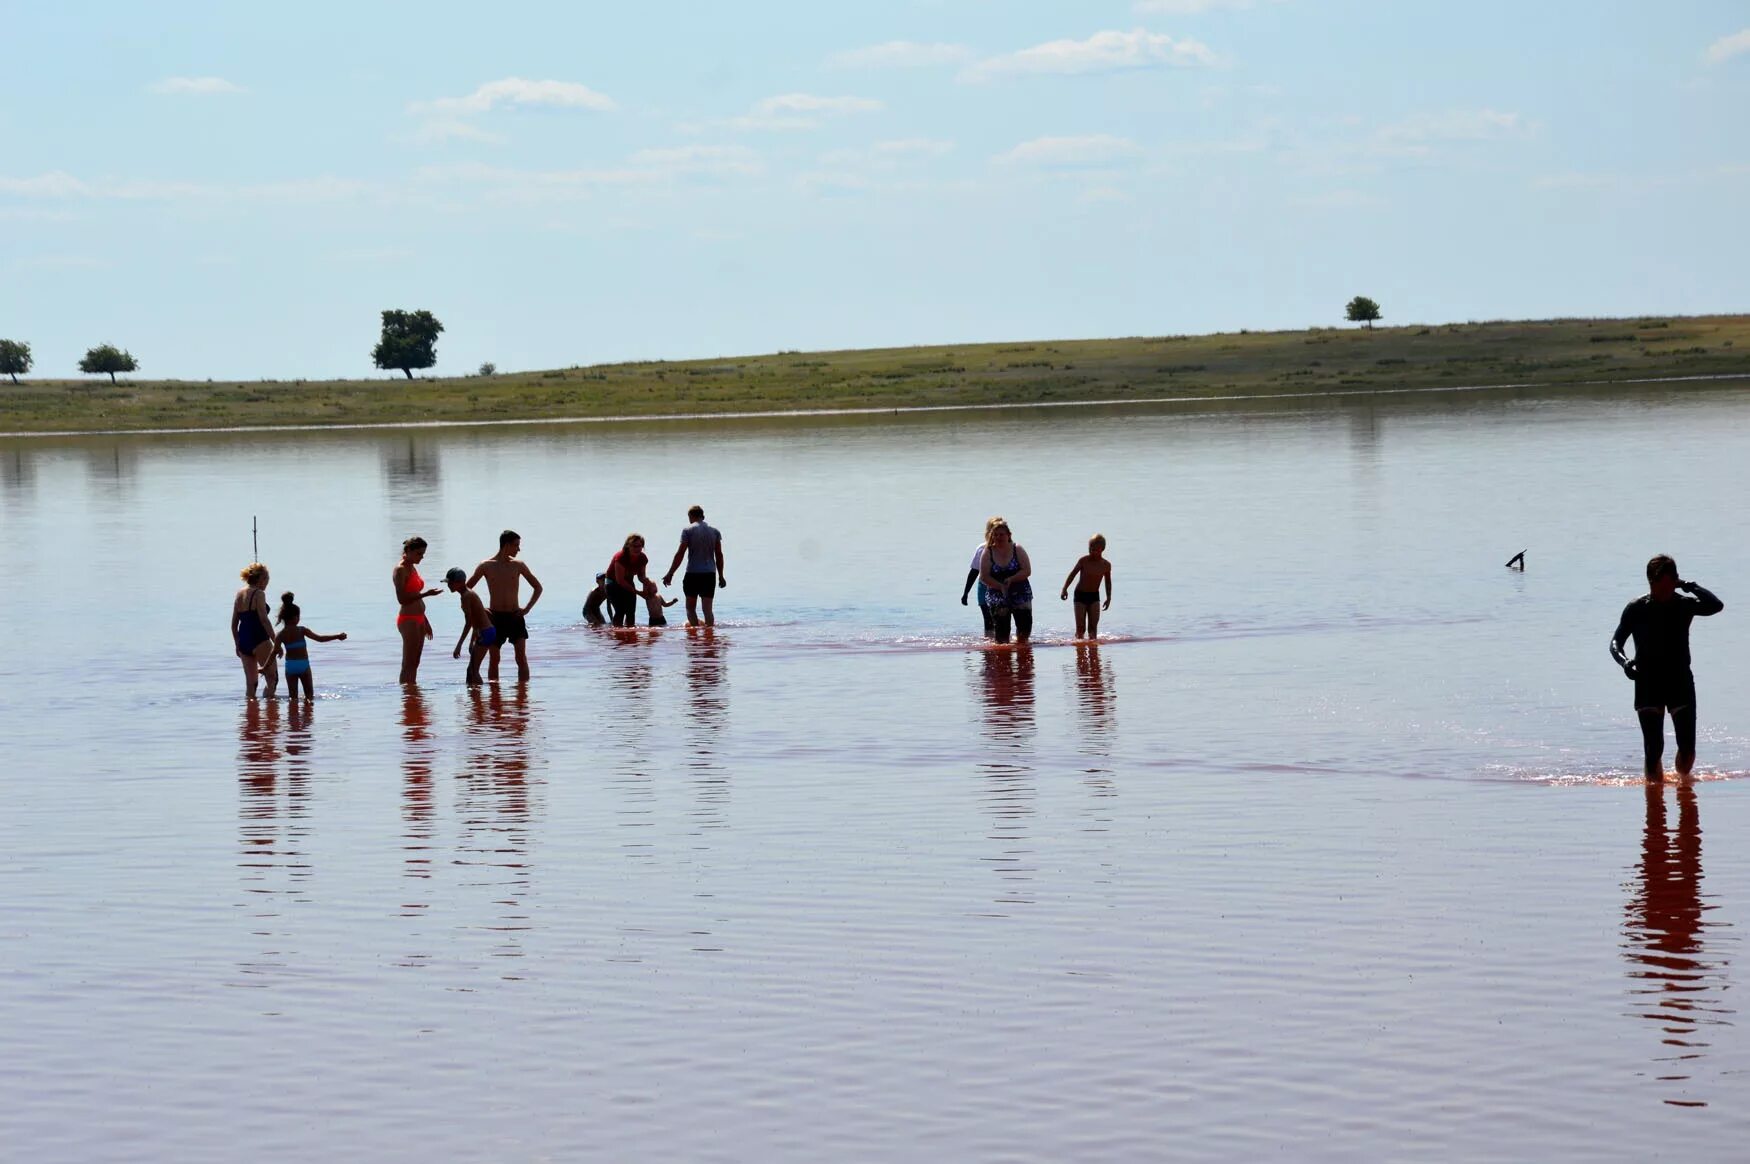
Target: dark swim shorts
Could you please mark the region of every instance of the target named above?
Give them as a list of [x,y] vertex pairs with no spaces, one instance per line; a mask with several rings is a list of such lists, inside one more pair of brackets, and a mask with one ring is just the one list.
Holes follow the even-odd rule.
[[699,572],[688,572],[683,575],[683,594],[689,596],[713,596],[717,585],[717,581],[715,573]]
[[1687,668],[1677,673],[1639,675],[1634,679],[1635,693],[1634,705],[1636,709],[1691,707],[1696,703],[1696,696],[1693,675]]
[[527,640],[528,634],[524,617],[520,613],[513,611],[495,611],[489,612],[492,624],[502,642],[511,643]]
[[1089,591],[1077,590],[1072,593],[1075,605],[1097,605],[1100,600],[1100,595],[1098,590]]

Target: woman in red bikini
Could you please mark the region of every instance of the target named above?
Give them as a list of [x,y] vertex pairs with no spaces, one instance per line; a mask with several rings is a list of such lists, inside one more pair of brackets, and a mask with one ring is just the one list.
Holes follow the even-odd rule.
[[402,662],[399,681],[404,684],[417,683],[417,672],[426,640],[433,638],[433,631],[425,612],[424,598],[441,594],[441,588],[426,589],[424,581],[418,572],[417,565],[424,558],[427,548],[426,540],[416,536],[405,540],[401,559],[391,574],[399,609],[396,622],[402,641]]

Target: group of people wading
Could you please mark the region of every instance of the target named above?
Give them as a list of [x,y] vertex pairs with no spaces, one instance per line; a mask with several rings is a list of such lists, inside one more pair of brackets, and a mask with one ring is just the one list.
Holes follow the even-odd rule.
[[[511,529],[500,534],[498,553],[479,563],[471,574],[457,566],[445,571],[443,587],[428,587],[418,570],[430,546],[423,537],[409,537],[391,574],[398,609],[396,625],[403,645],[399,682],[415,684],[426,642],[435,636],[424,601],[448,590],[459,596],[463,625],[451,657],[468,652],[467,684],[482,684],[481,663],[487,664],[485,680],[498,681],[502,649],[512,647],[519,683],[529,680],[526,617],[544,592],[541,582],[520,558],[521,536]],[[277,632],[267,609],[268,568],[257,561],[240,571],[244,585],[234,597],[231,628],[235,651],[243,666],[248,697],[254,698],[263,678],[269,699],[278,694],[278,657],[285,657],[291,697],[313,697],[307,643],[346,640],[346,634],[323,635],[303,626],[291,592],[284,593]],[[664,598],[649,577],[642,535],[629,534],[585,601],[583,615],[593,625],[635,626],[638,603],[644,601],[651,625],[667,625],[662,610],[680,600]],[[705,522],[703,508],[695,505],[662,585],[667,587],[685,564],[682,586],[689,626],[714,626],[714,592],[726,584],[721,532]],[[487,584],[485,600],[474,589],[483,581]],[[527,602],[522,601],[522,583],[529,585]]]
[[[1663,780],[1664,718],[1670,714],[1677,742],[1675,772],[1687,780],[1695,763],[1696,698],[1689,646],[1690,623],[1725,609],[1722,601],[1703,586],[1681,578],[1673,558],[1658,554],[1646,564],[1649,592],[1625,606],[1610,644],[1611,655],[1635,686],[1634,704],[1642,734],[1646,779]],[[448,590],[459,595],[463,626],[451,655],[468,651],[467,683],[482,684],[481,663],[487,663],[486,680],[498,681],[501,650],[512,647],[519,682],[529,679],[526,617],[541,597],[543,585],[520,557],[521,537],[508,529],[500,535],[499,551],[468,573],[458,567],[445,571],[445,587],[427,588],[419,570],[429,545],[422,537],[408,538],[391,576],[398,608],[396,623],[402,642],[401,683],[415,683],[426,641],[435,636],[424,601]],[[346,640],[346,633],[324,634],[304,625],[292,591],[284,591],[276,619],[269,616],[267,567],[256,561],[240,571],[244,584],[234,598],[230,630],[251,699],[265,677],[267,697],[276,696],[279,678],[277,659],[284,656],[290,697],[314,697],[308,643]],[[964,606],[975,587],[985,636],[1001,644],[1030,641],[1033,622],[1031,560],[1001,516],[986,521],[985,536],[973,554],[960,597]],[[639,602],[646,606],[649,625],[666,625],[663,609],[674,604],[649,577],[644,537],[634,532],[624,540],[585,601],[583,615],[591,625],[635,626]],[[714,592],[726,584],[721,532],[706,523],[702,507],[694,505],[662,585],[669,586],[684,564],[682,584],[688,626],[714,626]],[[1076,639],[1097,639],[1101,612],[1110,608],[1113,575],[1103,535],[1096,534],[1064,580],[1059,598],[1069,600],[1073,586]],[[1632,659],[1623,650],[1631,638],[1636,650]],[[530,590],[526,604],[521,597],[525,580]],[[486,600],[474,590],[484,580]]]

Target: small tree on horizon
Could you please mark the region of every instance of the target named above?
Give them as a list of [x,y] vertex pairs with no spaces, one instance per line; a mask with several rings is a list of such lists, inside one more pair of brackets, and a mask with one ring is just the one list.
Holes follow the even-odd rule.
[[382,337],[371,353],[377,368],[386,370],[399,369],[411,381],[413,369],[426,369],[434,366],[436,360],[435,345],[444,328],[430,311],[384,310],[382,314]]
[[1363,322],[1371,330],[1374,322],[1382,318],[1381,306],[1375,301],[1365,296],[1356,296],[1346,306],[1346,319],[1355,322]]
[[108,374],[114,385],[116,373],[138,371],[138,363],[131,353],[108,344],[104,344],[99,346],[89,349],[78,365],[80,371],[89,374]]
[[18,376],[29,372],[34,361],[28,341],[0,340],[0,374],[10,375],[14,384],[18,383]]

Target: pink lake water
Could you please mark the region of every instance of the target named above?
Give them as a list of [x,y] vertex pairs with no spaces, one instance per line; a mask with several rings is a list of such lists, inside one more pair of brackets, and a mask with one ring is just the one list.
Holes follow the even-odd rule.
[[[1750,1044],[1737,1006],[1750,904],[1750,537],[1750,389],[1490,396],[908,418],[0,441],[0,557],[12,586],[0,624],[0,1157],[30,1161],[431,1160],[1740,1159],[1750,1126]],[[414,693],[399,688],[389,573],[402,537],[428,537],[427,579],[490,554],[509,525],[548,591],[530,617],[534,681],[469,692],[448,653],[460,624],[453,598],[431,601],[437,637]],[[1694,627],[1703,777],[1691,790],[1643,788],[1630,693],[1605,644],[1656,551],[1720,594],[1728,610]],[[675,627],[618,635],[582,625],[582,595],[628,531],[644,532],[662,568],[695,500],[724,532],[729,582],[710,638]],[[312,646],[316,703],[246,702],[224,624],[256,518],[276,594],[294,588],[309,626],[350,640]],[[1037,564],[1038,642],[1026,652],[981,650],[976,613],[957,602],[968,556],[989,514],[1005,514]],[[1109,537],[1116,595],[1098,647],[1073,646],[1057,585],[1096,529]]]

